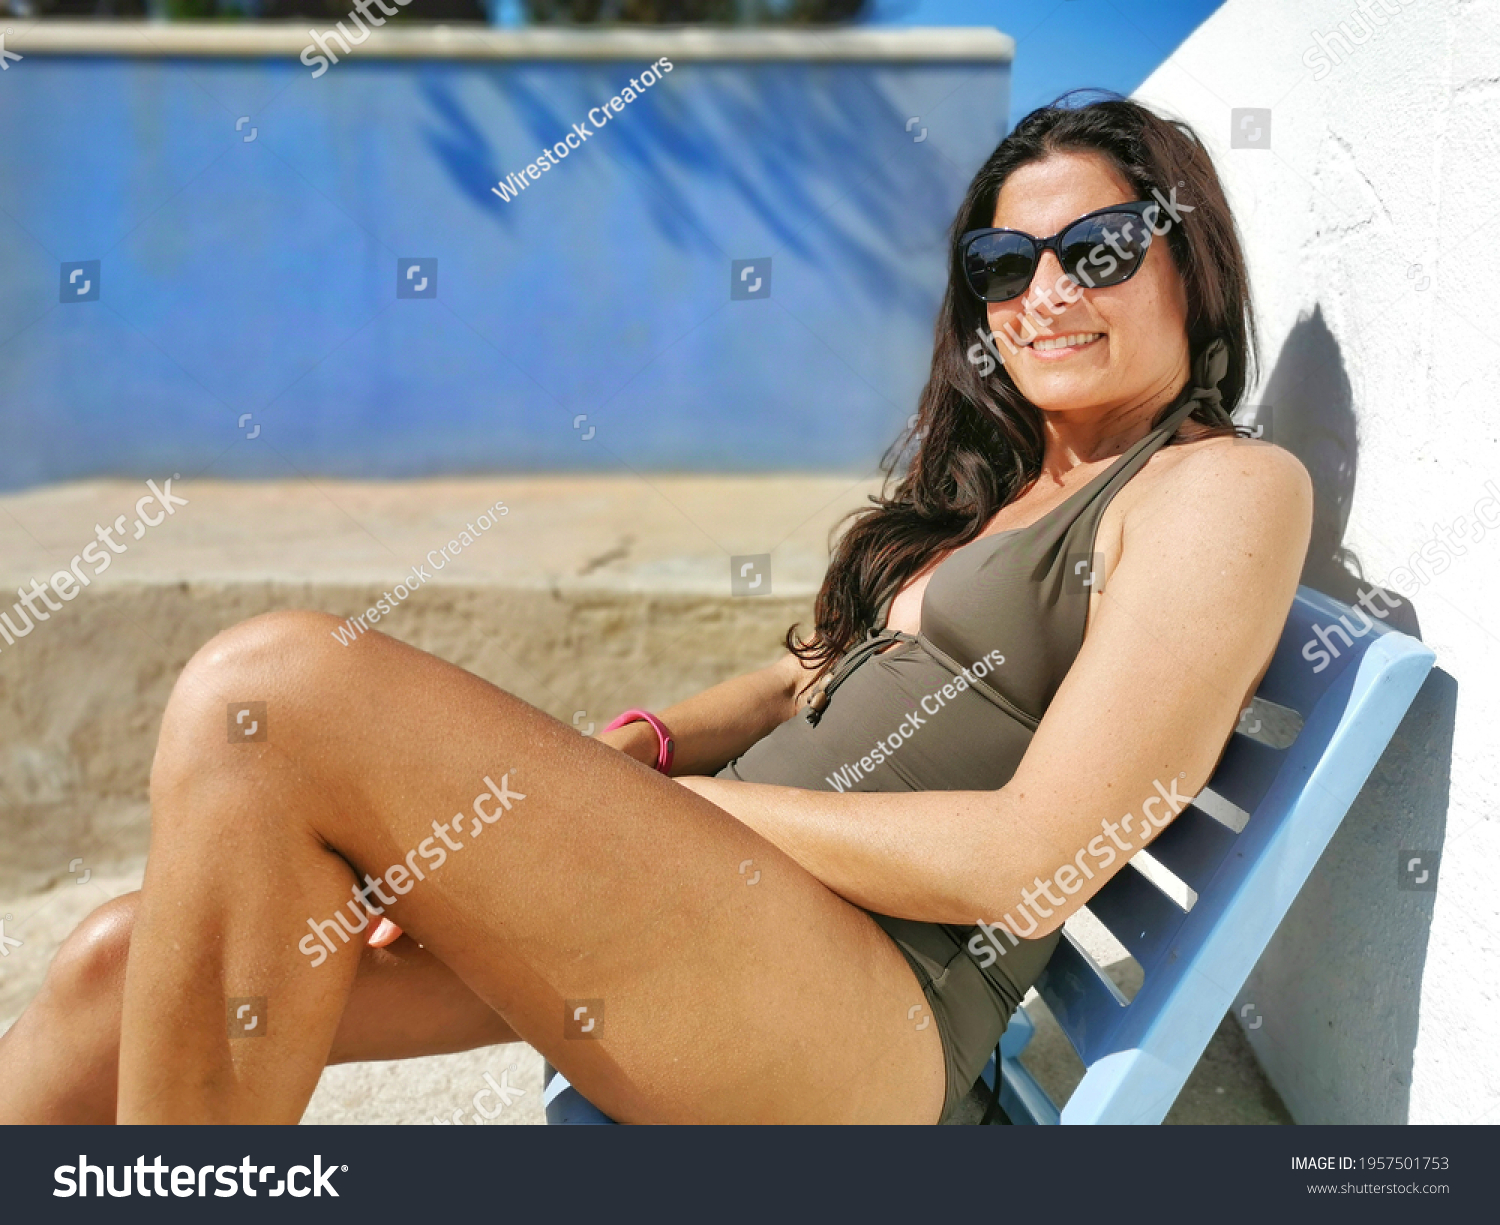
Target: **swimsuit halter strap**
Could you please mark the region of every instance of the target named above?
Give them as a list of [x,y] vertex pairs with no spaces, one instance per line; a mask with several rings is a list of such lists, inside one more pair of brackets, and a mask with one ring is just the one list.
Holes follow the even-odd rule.
[[[1223,399],[1218,387],[1228,372],[1229,349],[1223,336],[1214,336],[1192,360],[1190,376],[1179,395],[1180,399],[1158,426],[1120,455],[1110,467],[1072,497],[1076,497],[1086,490],[1107,487],[1123,468],[1144,450],[1154,451],[1158,445],[1165,445],[1195,409],[1205,408],[1212,417],[1216,410],[1222,412]],[[884,625],[897,592],[892,592],[883,602],[877,613],[877,625]],[[1034,524],[1018,530],[1024,531],[1048,521],[1072,502],[1070,498]]]

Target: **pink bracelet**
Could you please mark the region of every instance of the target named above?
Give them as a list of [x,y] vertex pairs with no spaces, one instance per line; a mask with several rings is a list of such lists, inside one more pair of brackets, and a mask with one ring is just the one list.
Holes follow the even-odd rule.
[[654,767],[659,773],[670,774],[675,748],[674,742],[668,729],[656,716],[646,711],[632,708],[619,715],[602,730],[608,732],[634,722],[646,722],[653,728],[658,738],[658,756]]

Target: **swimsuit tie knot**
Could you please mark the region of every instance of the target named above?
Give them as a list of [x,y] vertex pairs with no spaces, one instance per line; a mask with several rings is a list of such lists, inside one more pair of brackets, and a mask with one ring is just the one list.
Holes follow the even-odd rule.
[[1229,352],[1227,343],[1222,336],[1215,336],[1203,349],[1194,361],[1192,375],[1192,388],[1189,399],[1206,411],[1206,415],[1212,419],[1227,418],[1219,385],[1227,375],[1229,366]]

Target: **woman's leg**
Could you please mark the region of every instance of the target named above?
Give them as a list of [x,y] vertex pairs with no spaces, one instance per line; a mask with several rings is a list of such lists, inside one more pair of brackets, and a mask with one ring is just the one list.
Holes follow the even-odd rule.
[[[152,780],[153,829],[140,914],[129,957],[122,1023],[120,1121],[292,1121],[300,1116],[329,1055],[359,959],[333,937],[331,921],[358,885],[599,1106],[621,1120],[937,1120],[946,1086],[936,1027],[910,1019],[925,1002],[906,960],[867,915],[838,898],[777,849],[708,801],[458,668],[376,633],[340,646],[331,616],[289,612],[258,617],[215,639],[189,663],[166,708]],[[228,1001],[253,999],[266,1024],[256,1037],[230,1036]],[[265,740],[234,736],[236,708],[264,701]],[[320,948],[313,925],[321,923],[332,952]]]
[[[121,1011],[126,959],[140,895],[133,892],[105,904],[88,916],[62,945],[35,1000],[0,1039],[0,1124],[106,1124],[115,1122]],[[328,1063],[387,1060],[460,1051],[518,1040],[500,1016],[476,997],[449,969],[407,937],[385,949],[363,949],[354,987],[334,1039]]]

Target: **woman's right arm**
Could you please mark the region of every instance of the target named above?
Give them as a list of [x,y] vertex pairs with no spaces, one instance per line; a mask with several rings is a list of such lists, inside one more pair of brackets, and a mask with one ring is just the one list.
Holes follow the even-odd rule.
[[[712,775],[794,714],[808,695],[798,694],[813,677],[815,669],[805,669],[797,657],[787,652],[779,661],[759,670],[723,682],[660,711],[654,711],[671,732],[675,745],[672,775]],[[641,721],[601,734],[598,739],[651,766],[656,762],[657,736],[650,726]]]

